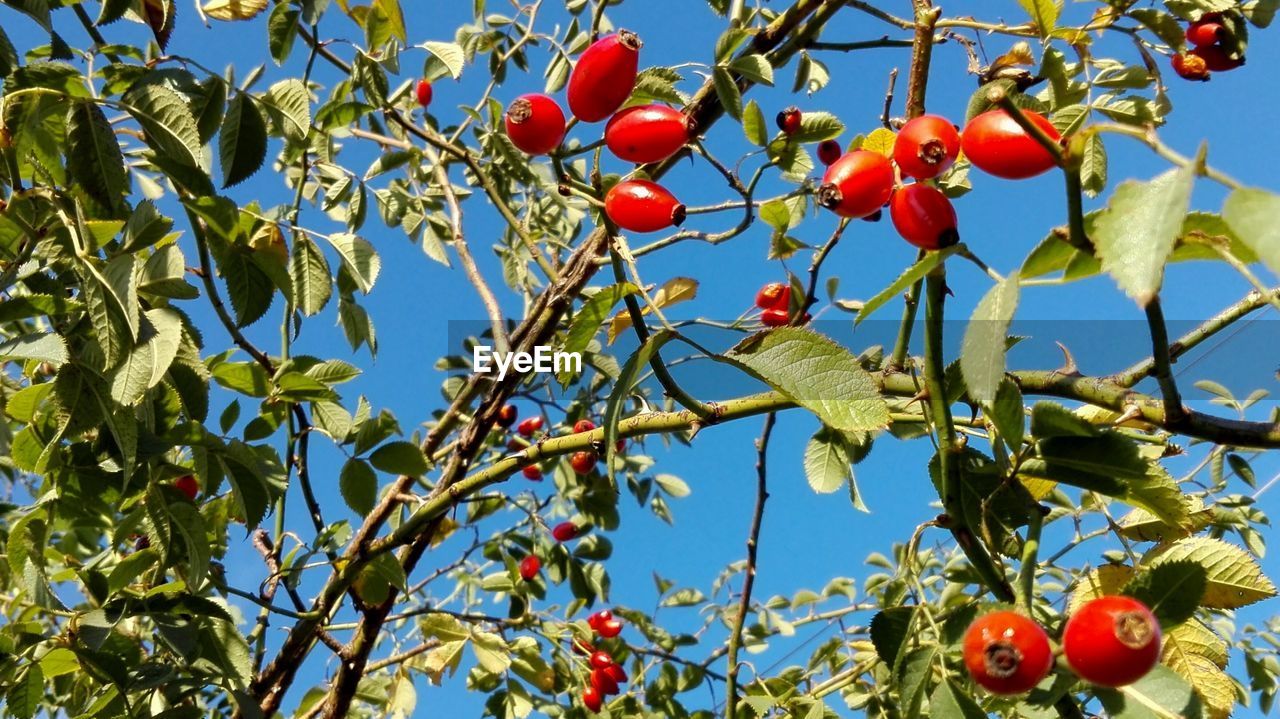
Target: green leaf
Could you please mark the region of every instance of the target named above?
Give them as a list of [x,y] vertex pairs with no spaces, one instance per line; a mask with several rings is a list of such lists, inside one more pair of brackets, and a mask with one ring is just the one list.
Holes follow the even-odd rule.
[[294,298],[298,310],[308,317],[317,314],[326,306],[332,295],[332,279],[328,262],[315,243],[306,235],[298,234],[295,238],[291,253],[290,272]]
[[7,713],[18,719],[32,719],[41,704],[44,697],[44,676],[40,665],[35,663],[28,663],[26,671],[21,678],[11,685],[5,695]]
[[802,114],[801,128],[795,135],[791,137],[791,141],[805,143],[819,142],[839,137],[845,130],[844,124],[833,114],[823,111],[807,111]]
[[80,671],[79,661],[74,652],[64,647],[58,647],[49,651],[39,660],[39,664],[46,678],[52,678]]
[[344,464],[340,473],[339,485],[340,491],[348,507],[362,516],[368,514],[376,504],[378,484],[376,475],[366,462],[357,458],[350,458]]
[[240,246],[230,246],[217,259],[218,270],[226,282],[228,293],[236,319],[236,326],[242,328],[252,324],[261,318],[271,306],[275,293],[275,286],[268,275],[254,262],[251,250]]
[[1190,685],[1168,667],[1157,665],[1153,670],[1135,683],[1120,689],[1105,689],[1095,686],[1095,692],[1110,719],[1197,719],[1202,716],[1201,702]]
[[889,423],[889,411],[874,379],[862,367],[853,354],[827,337],[805,328],[783,327],[750,336],[729,350],[721,359],[745,370],[815,414],[830,428],[845,431],[865,431],[885,428]]
[[713,70],[713,84],[718,98],[726,113],[735,120],[741,121],[743,116],[742,94],[739,87],[732,74],[729,70],[722,66],[716,66]]
[[1107,182],[1108,164],[1105,146],[1099,133],[1089,134],[1085,141],[1081,161],[1080,171],[1083,190],[1088,197],[1096,197],[1106,186]]
[[743,118],[743,129],[747,140],[754,145],[764,148],[768,143],[768,135],[765,118],[756,100],[751,100],[745,108]]
[[1006,376],[1000,383],[992,400],[984,404],[984,411],[1009,449],[1016,450],[1022,445],[1026,420],[1023,396],[1016,382]]
[[1273,273],[1280,274],[1280,196],[1260,189],[1245,188],[1233,191],[1226,199],[1222,213],[1223,218],[1244,245],[1251,249],[1257,256]]
[[927,694],[938,652],[938,646],[927,646],[913,650],[905,656],[898,679],[900,691],[901,708],[904,716],[911,717],[919,716],[921,706]]
[[985,719],[988,715],[967,692],[957,688],[949,677],[938,684],[930,698],[930,719]]
[[1155,615],[1163,627],[1171,627],[1187,621],[1194,615],[1206,590],[1207,576],[1205,569],[1197,563],[1188,560],[1165,561],[1137,575],[1125,585],[1121,593],[1142,601]]
[[175,358],[181,343],[182,320],[176,311],[165,308],[149,310],[145,313],[146,321],[138,343],[129,353],[111,378],[111,397],[121,405],[132,406],[141,400],[147,390],[160,383]]
[[311,125],[310,96],[306,87],[300,79],[290,78],[273,84],[263,99],[281,127],[286,137],[298,139],[306,136]]
[[1148,182],[1126,181],[1117,188],[1104,211],[1095,221],[1090,235],[1093,240],[1104,270],[1112,276],[1123,291],[1145,307],[1158,293],[1162,283],[1165,265],[1173,251],[1188,209],[1195,176],[1193,167],[1173,169]]
[[462,47],[454,43],[433,41],[427,41],[422,46],[445,67],[452,78],[456,80],[461,76],[465,65],[466,55]]
[[916,609],[908,606],[898,606],[882,610],[873,617],[869,626],[871,640],[879,657],[887,666],[892,667],[896,665],[899,653],[908,636]]
[[196,121],[183,97],[165,85],[140,82],[122,96],[122,104],[143,128],[147,144],[159,155],[171,162],[195,168],[203,168],[203,152]]
[[[586,350],[615,305],[626,296],[637,292],[637,288],[630,283],[620,283],[603,288],[586,301],[574,317],[562,345],[562,351],[568,353],[582,353]],[[559,377],[562,384],[567,384],[569,380],[568,370]]]
[[23,360],[31,360],[49,362],[57,367],[67,362],[69,358],[65,341],[61,336],[53,333],[32,333],[19,336],[0,343],[0,361]]
[[91,101],[77,101],[71,103],[66,122],[67,142],[67,167],[76,183],[91,197],[108,209],[113,216],[124,211],[123,196],[129,193],[129,185],[123,155],[109,121],[97,104]]
[[366,294],[370,292],[380,272],[381,260],[371,243],[357,236],[346,233],[336,233],[325,237],[328,241],[339,253],[344,264],[350,272],[360,290]]
[[252,98],[246,93],[237,93],[229,105],[222,123],[219,139],[220,156],[224,179],[223,188],[236,185],[253,175],[262,166],[267,150],[267,129],[265,121]]
[[415,443],[404,441],[387,442],[373,452],[369,459],[373,466],[380,470],[388,473],[414,476],[418,476],[426,472],[429,467],[427,460],[421,449]]
[[992,401],[1004,379],[1006,364],[1006,350],[1008,331],[1019,301],[1019,276],[1015,271],[993,287],[978,304],[966,328],[960,360],[960,366],[970,397],[977,402]]
[[850,495],[856,509],[864,512],[868,511],[861,499],[855,483],[852,466],[865,455],[865,450],[859,455],[859,447],[853,445],[848,435],[823,427],[812,437],[805,450],[804,463],[806,477],[811,488],[817,493],[832,493],[838,490],[848,482],[850,486]]
[[1048,37],[1056,27],[1057,20],[1061,10],[1058,0],[1018,0],[1020,4],[1032,19],[1040,33],[1040,37]]
[[1218,539],[1206,537],[1192,537],[1156,547],[1143,557],[1143,564],[1153,567],[1169,562],[1190,561],[1204,568],[1208,582],[1201,602],[1202,606],[1219,609],[1234,609],[1276,596],[1276,587],[1263,573],[1257,562],[1242,549]]
[[879,308],[906,292],[909,287],[926,276],[931,271],[947,258],[957,251],[957,245],[940,251],[926,253],[924,257],[908,269],[886,288],[867,301],[855,316],[855,326],[859,324]]
[[729,63],[729,68],[750,81],[768,86],[774,86],[773,74],[774,69],[764,55],[752,53],[739,56]]
[[205,521],[196,507],[184,500],[167,505],[167,509],[172,521],[171,525],[181,537],[187,550],[187,569],[185,577],[189,587],[200,587],[208,571],[212,548],[206,535],[207,531]]
[[268,49],[272,58],[277,65],[282,65],[287,61],[298,35],[300,12],[288,3],[280,3],[274,7],[267,21],[268,39]]

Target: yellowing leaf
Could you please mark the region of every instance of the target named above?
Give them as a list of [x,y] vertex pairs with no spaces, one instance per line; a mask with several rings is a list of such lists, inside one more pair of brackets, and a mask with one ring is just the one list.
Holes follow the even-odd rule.
[[[654,305],[661,309],[696,298],[698,283],[695,279],[683,277],[676,277],[665,283],[652,298]],[[607,335],[607,343],[612,344],[620,334],[632,326],[631,317],[629,311],[623,310],[612,318]],[[650,306],[646,305],[641,308],[641,315],[647,315],[652,311]]]
[[1143,563],[1152,566],[1169,561],[1190,560],[1204,567],[1208,576],[1208,585],[1201,605],[1210,608],[1231,609],[1248,605],[1276,595],[1276,587],[1263,573],[1256,561],[1242,549],[1218,539],[1201,537],[1180,540],[1176,542],[1156,547],[1143,558]]
[[433,684],[439,686],[446,673],[451,676],[455,673],[461,661],[462,651],[467,643],[466,641],[453,641],[444,643],[427,653],[424,659],[414,664],[414,668],[420,669],[427,675]]
[[879,153],[887,157],[892,157],[896,138],[896,134],[886,128],[877,128],[870,133],[863,141],[859,149],[866,150]]
[[268,8],[268,0],[211,0],[202,6],[204,14],[213,19],[224,21],[240,21],[252,19]]
[[1103,596],[1118,594],[1133,576],[1134,572],[1132,567],[1120,565],[1103,565],[1093,570],[1080,581],[1068,602],[1067,615],[1072,614],[1081,606],[1088,601]]
[[1117,521],[1121,534],[1127,538],[1143,541],[1166,541],[1187,536],[1204,528],[1211,521],[1212,511],[1204,507],[1203,501],[1196,497],[1187,496],[1186,501],[1190,524],[1182,525],[1174,525],[1160,519],[1145,509],[1136,508]]
[[1199,621],[1193,619],[1166,632],[1162,651],[1161,662],[1172,669],[1190,683],[1209,710],[1207,716],[1219,719],[1227,717],[1234,705],[1236,696],[1233,683],[1223,670],[1227,664],[1228,654],[1228,644]]
[[1038,501],[1043,499],[1049,495],[1058,484],[1050,480],[1020,475],[1017,477],[1034,499]]

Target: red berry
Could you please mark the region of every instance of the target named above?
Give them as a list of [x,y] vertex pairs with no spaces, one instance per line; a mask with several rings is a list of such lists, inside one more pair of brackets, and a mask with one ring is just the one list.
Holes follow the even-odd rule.
[[623,453],[627,446],[627,441],[624,439],[618,439],[615,443],[615,453]]
[[521,562],[519,566],[519,570],[521,577],[524,581],[532,581],[539,573],[542,565],[540,559],[534,555],[527,555]]
[[528,447],[528,443],[516,437],[512,437],[507,442],[506,447],[509,452],[519,452]]
[[593,713],[597,713],[601,710],[603,703],[603,698],[600,692],[594,687],[589,686],[583,689],[582,697],[582,701],[585,707]]
[[564,136],[566,123],[563,111],[555,100],[543,94],[525,94],[510,104],[505,114],[505,123],[506,133],[517,148],[530,155],[537,155],[549,153],[559,146]]
[[1201,56],[1189,53],[1181,53],[1171,56],[1171,64],[1176,74],[1185,79],[1196,81],[1209,81],[1210,75],[1207,64]]
[[790,320],[788,311],[784,309],[769,309],[763,311],[761,315],[761,322],[768,327],[781,327],[789,324]]
[[613,638],[617,636],[621,633],[623,626],[622,622],[611,618],[600,621],[595,630],[604,638]]
[[597,122],[613,114],[629,97],[635,85],[638,69],[639,51],[643,44],[637,35],[627,30],[620,30],[615,34],[609,35],[598,40],[584,51],[570,75],[567,93],[570,110],[579,119],[585,122]]
[[932,179],[941,175],[952,166],[959,153],[961,141],[959,133],[950,121],[935,115],[923,115],[907,122],[902,128],[895,141],[893,156],[902,173],[920,180]]
[[937,250],[954,244],[959,241],[956,213],[950,201],[943,192],[932,186],[916,183],[895,190],[890,202],[890,214],[894,227],[903,238],[916,247],[928,250]]
[[835,163],[842,155],[842,149],[838,141],[834,140],[827,140],[820,142],[817,148],[817,156],[824,166],[829,166]]
[[1206,47],[1218,44],[1226,35],[1226,30],[1222,24],[1213,20],[1202,19],[1190,24],[1186,31],[1186,40],[1195,47]]
[[590,420],[586,419],[581,419],[574,424],[573,429],[573,433],[581,433],[593,431],[597,426]]
[[190,501],[195,501],[199,493],[200,489],[198,481],[191,475],[185,475],[175,480],[174,487],[187,497]]
[[433,95],[433,90],[432,85],[428,80],[424,79],[419,81],[416,87],[416,98],[419,105],[424,108],[428,107],[431,102]]
[[594,451],[585,450],[574,452],[570,457],[570,464],[572,468],[577,474],[582,475],[590,474],[595,468],[598,461],[598,457]]
[[1158,661],[1161,649],[1161,630],[1158,622],[1146,605],[1135,599],[1123,596],[1105,596],[1090,601],[1076,611],[1067,621],[1062,640],[1064,654],[1070,667],[1080,677],[1096,685],[1108,687],[1118,687],[1133,683],[1148,673]]
[[575,539],[578,535],[579,529],[577,525],[570,521],[566,521],[555,526],[552,531],[553,537],[559,542],[566,542]]
[[826,170],[818,195],[819,203],[842,217],[859,218],[872,214],[888,201],[894,184],[894,175],[892,165],[886,157],[878,153],[864,150],[855,150],[844,155]]
[[[962,134],[962,147],[966,156],[974,165],[988,173],[1006,179],[1026,179],[1043,173],[1056,165],[1055,157],[1019,125],[1016,120],[1002,109],[986,111],[970,120]],[[1044,116],[1034,111],[1023,110],[1023,114],[1055,141],[1060,140],[1060,134]]]
[[627,108],[614,115],[606,125],[605,140],[610,151],[621,160],[636,163],[654,163],[667,159],[685,146],[689,138],[689,118],[678,110],[659,103]]
[[612,619],[613,616],[610,610],[601,610],[588,617],[587,622],[592,629],[598,632],[598,628],[601,623]]
[[1049,672],[1054,661],[1048,638],[1044,630],[1031,619],[1011,611],[995,611],[980,617],[972,623],[966,632],[963,643],[963,654],[966,667],[975,682],[994,694],[1005,695],[1021,694],[1034,688]]
[[592,669],[604,669],[614,664],[612,657],[608,652],[598,650],[591,655],[589,662]]
[[755,306],[761,309],[785,309],[789,308],[791,288],[788,284],[780,282],[775,282],[764,285],[758,292],[755,299]]
[[543,477],[543,473],[540,468],[535,465],[530,465],[522,468],[522,473],[525,478],[531,481],[542,481]]
[[517,432],[524,437],[530,437],[542,428],[543,424],[543,420],[541,416],[533,416],[521,421],[517,427]]
[[606,669],[594,669],[589,676],[591,686],[605,696],[616,695],[619,691],[618,682],[609,675]]
[[500,410],[496,421],[498,425],[504,428],[508,428],[514,424],[518,416],[518,410],[514,405],[506,404]]
[[795,106],[791,106],[778,113],[776,117],[776,124],[783,133],[789,136],[797,133],[801,130],[803,116],[801,110]]
[[628,677],[624,669],[618,664],[614,663],[603,671],[618,684],[622,684],[627,681]]
[[656,183],[645,180],[627,180],[614,185],[607,193],[605,199],[605,213],[613,223],[623,229],[635,232],[653,232],[682,224],[685,218],[685,207],[668,191]]
[[589,656],[595,652],[595,647],[580,638],[574,638],[572,642],[572,648],[575,653],[580,655]]
[[1222,47],[1216,46],[1199,47],[1192,50],[1190,54],[1201,58],[1209,71],[1228,71],[1242,66],[1245,62],[1243,58],[1232,58]]

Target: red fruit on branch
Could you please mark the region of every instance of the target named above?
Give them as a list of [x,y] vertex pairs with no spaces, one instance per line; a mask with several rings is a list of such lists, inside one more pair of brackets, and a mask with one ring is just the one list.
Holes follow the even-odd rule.
[[618,636],[622,632],[623,625],[620,620],[610,618],[601,620],[595,630],[604,638],[613,638]]
[[539,574],[542,565],[540,559],[534,555],[527,555],[521,562],[519,566],[520,577],[525,581],[531,581]]
[[638,71],[639,51],[643,44],[637,35],[627,30],[620,30],[615,34],[609,35],[598,40],[584,51],[570,75],[567,92],[569,106],[573,115],[585,122],[597,122],[613,114],[627,99],[634,88]]
[[542,481],[543,477],[543,473],[540,468],[535,465],[530,465],[522,468],[522,475],[527,479],[531,481]]
[[606,621],[612,620],[613,616],[610,610],[601,610],[588,617],[587,622],[589,627],[598,632],[600,624]]
[[1208,70],[1220,72],[1232,70],[1245,64],[1244,58],[1233,58],[1220,46],[1196,47],[1189,54],[1201,58],[1204,62]]
[[605,213],[613,223],[623,229],[635,232],[653,232],[682,224],[685,218],[685,207],[666,189],[654,182],[645,180],[628,180],[616,184],[607,193],[605,199]]
[[819,203],[842,217],[859,218],[875,213],[889,199],[894,183],[893,169],[889,159],[879,153],[862,150],[855,150],[844,155],[827,169],[817,195]]
[[834,140],[826,140],[819,143],[817,150],[817,156],[824,166],[829,166],[835,163],[842,155],[842,149],[838,141]]
[[978,618],[967,629],[963,642],[963,656],[966,668],[975,682],[993,694],[1004,695],[1022,694],[1035,687],[1049,672],[1054,661],[1048,638],[1044,630],[1031,619],[1011,611],[995,611]]
[[768,327],[779,327],[788,325],[790,320],[788,309],[769,309],[763,311],[761,315],[761,322]]
[[761,309],[785,309],[789,307],[791,290],[788,283],[774,282],[764,285],[758,292],[755,299],[755,306]]
[[608,652],[598,650],[591,655],[589,660],[590,666],[594,669],[604,669],[614,664],[612,657]]
[[1158,662],[1161,649],[1161,630],[1158,622],[1147,606],[1138,600],[1124,596],[1104,596],[1088,602],[1073,613],[1066,623],[1062,643],[1067,663],[1078,676],[1096,685],[1107,687],[1117,687],[1131,684],[1146,675]]
[[581,433],[593,431],[597,426],[589,419],[581,419],[576,422],[573,427],[573,433]]
[[896,190],[890,200],[890,214],[893,225],[900,235],[912,245],[927,250],[937,250],[954,244],[959,241],[956,213],[948,197],[936,187],[915,183]]
[[919,180],[933,179],[940,176],[953,165],[960,151],[961,139],[959,133],[950,121],[935,115],[923,115],[907,122],[902,128],[895,141],[893,159],[904,174]]
[[575,472],[580,475],[590,474],[595,468],[598,461],[598,457],[594,451],[585,450],[574,452],[570,457],[570,465]]
[[594,713],[598,713],[601,709],[603,705],[603,698],[601,693],[594,687],[589,686],[584,688],[581,699],[584,705],[587,709]]
[[506,404],[499,411],[496,423],[501,427],[508,428],[514,424],[518,416],[518,410],[514,405]]
[[1188,42],[1196,48],[1216,45],[1226,37],[1226,31],[1224,26],[1215,19],[1203,19],[1192,23],[1188,26],[1185,34]]
[[433,97],[433,91],[432,84],[427,80],[423,79],[418,82],[415,91],[415,95],[417,102],[421,107],[425,108],[429,106]]
[[[970,120],[962,134],[962,149],[973,165],[992,175],[1007,179],[1026,179],[1043,173],[1057,164],[1054,156],[1031,135],[1010,115],[1001,108],[982,113]],[[1059,132],[1042,114],[1029,110],[1022,110],[1024,115],[1054,141],[1062,139]]]
[[620,685],[624,683],[629,679],[624,669],[619,664],[615,663],[603,670],[603,671],[618,684]]
[[606,669],[600,669],[598,668],[591,671],[589,679],[591,686],[605,696],[611,696],[619,693],[619,689],[618,682],[609,675]]
[[1171,64],[1176,74],[1185,79],[1196,81],[1209,81],[1210,75],[1207,64],[1201,56],[1189,53],[1181,53],[1171,56]]
[[580,655],[589,656],[595,652],[595,647],[581,639],[577,638],[574,638],[571,644],[573,652]]
[[689,118],[679,110],[660,104],[651,104],[627,108],[614,115],[606,125],[605,134],[606,145],[615,156],[624,161],[636,163],[650,163],[661,162],[678,152],[690,140]]
[[566,521],[555,526],[552,530],[553,538],[559,542],[565,542],[570,541],[578,537],[579,527],[571,521]]
[[564,114],[558,103],[549,96],[535,93],[521,96],[510,105],[505,114],[505,128],[508,136],[518,149],[530,155],[547,154],[559,146],[565,134],[566,126]]
[[185,475],[180,477],[175,481],[173,486],[190,500],[195,502],[200,490],[199,482],[191,475]]
[[530,437],[543,428],[543,420],[541,416],[533,416],[521,421],[517,427],[518,434],[525,437]]
[[783,133],[789,136],[793,135],[799,132],[802,126],[803,118],[802,112],[798,107],[792,106],[779,112],[776,116],[775,120],[778,127]]

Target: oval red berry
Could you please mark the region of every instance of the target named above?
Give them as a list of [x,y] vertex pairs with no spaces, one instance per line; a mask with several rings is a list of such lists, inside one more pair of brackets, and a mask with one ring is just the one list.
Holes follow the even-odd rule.
[[950,201],[943,192],[934,187],[918,183],[914,183],[896,190],[890,201],[890,214],[894,227],[905,240],[916,247],[928,250],[937,250],[954,244],[959,241],[956,212]]
[[1126,686],[1145,676],[1159,660],[1162,636],[1159,623],[1145,604],[1129,596],[1105,596],[1087,602],[1070,616],[1065,627],[1062,641],[1064,654],[1069,665],[1076,674],[1095,685],[1110,687]]
[[889,198],[892,191],[894,180],[893,168],[888,158],[878,153],[864,150],[855,150],[844,155],[826,170],[817,196],[821,205],[843,217],[860,218],[871,214],[880,209]]
[[623,229],[635,232],[654,232],[680,224],[684,221],[685,207],[670,192],[655,182],[644,180],[627,180],[614,185],[607,193],[605,199],[605,213],[614,224]]
[[1011,611],[994,611],[978,618],[967,629],[963,642],[963,656],[965,665],[974,681],[993,694],[1004,695],[1020,694],[1031,690],[1049,673],[1053,663],[1052,651],[1045,631],[1033,620]]
[[923,115],[906,122],[895,140],[893,157],[903,174],[922,180],[932,179],[940,176],[953,165],[960,151],[961,140],[960,135],[950,121],[935,115]]
[[652,104],[627,108],[614,115],[606,126],[605,141],[611,152],[621,160],[634,163],[653,163],[663,161],[678,152],[688,142],[689,136],[688,116],[678,110],[661,104]]
[[627,99],[634,88],[638,71],[639,51],[643,44],[635,33],[621,29],[618,33],[601,38],[584,51],[570,75],[567,92],[569,108],[573,115],[585,122],[597,122],[613,114]]
[[[973,118],[966,126],[962,135],[962,149],[972,164],[987,173],[1006,179],[1026,179],[1043,173],[1056,165],[1056,158],[1022,127],[1015,119],[1001,108],[985,112]],[[1055,141],[1060,140],[1060,134],[1044,116],[1034,111],[1024,110],[1023,114]]]
[[547,154],[559,146],[565,134],[566,121],[563,112],[556,100],[542,94],[528,94],[520,97],[509,106],[504,117],[506,133],[518,149],[530,155]]

